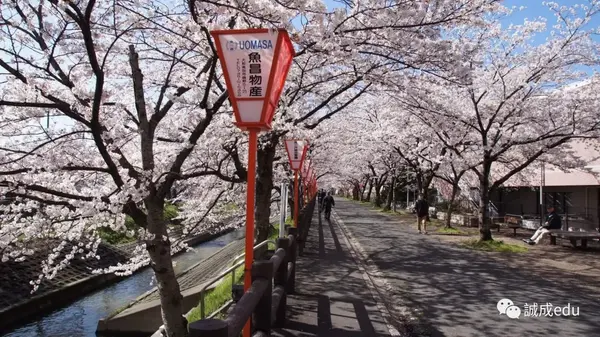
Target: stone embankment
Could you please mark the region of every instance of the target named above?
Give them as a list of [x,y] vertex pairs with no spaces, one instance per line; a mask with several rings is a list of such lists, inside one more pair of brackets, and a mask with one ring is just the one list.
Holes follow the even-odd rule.
[[[42,249],[22,262],[10,262],[0,263],[0,333],[28,321],[37,316],[62,307],[94,291],[105,287],[124,278],[111,274],[93,274],[92,270],[103,269],[121,263],[125,263],[132,255],[136,243],[115,246],[107,244],[100,244],[97,253],[101,259],[73,259],[68,267],[62,270],[51,280],[44,280],[33,294],[30,281],[37,279],[42,267],[42,262],[47,258],[50,248]],[[233,230],[233,226],[222,229],[209,229],[199,234],[184,240],[190,246],[211,240]],[[62,251],[71,251],[68,246]],[[46,247],[56,247],[49,243]]]

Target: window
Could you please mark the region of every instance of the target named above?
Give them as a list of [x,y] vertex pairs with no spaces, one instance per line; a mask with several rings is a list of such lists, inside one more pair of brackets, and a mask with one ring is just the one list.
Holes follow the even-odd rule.
[[[573,207],[571,199],[571,192],[544,192],[544,207],[554,206],[555,210],[558,214],[564,214],[569,212],[573,210]],[[538,200],[539,202],[539,195]]]

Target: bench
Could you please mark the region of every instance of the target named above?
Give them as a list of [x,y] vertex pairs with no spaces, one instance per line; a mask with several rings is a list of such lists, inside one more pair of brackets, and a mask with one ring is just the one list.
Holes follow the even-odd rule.
[[[504,223],[503,225],[509,228],[513,229],[513,236],[517,237],[516,236],[516,231],[517,229],[522,227],[521,222],[522,221],[521,217],[515,216],[505,216],[504,219]],[[499,229],[498,227],[498,231],[499,233]]]
[[550,233],[550,241],[551,245],[556,245],[556,240],[558,237],[568,239],[573,247],[577,247],[577,241],[581,240],[581,247],[586,249],[588,240],[595,239],[600,239],[600,232],[588,232],[574,231],[554,230],[550,230],[549,235]]

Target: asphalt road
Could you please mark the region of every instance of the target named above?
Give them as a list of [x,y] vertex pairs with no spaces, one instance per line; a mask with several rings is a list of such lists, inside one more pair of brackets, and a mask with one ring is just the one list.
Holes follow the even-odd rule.
[[[378,274],[392,289],[386,289],[385,303],[392,308],[397,325],[403,325],[415,335],[426,336],[458,336],[462,337],[501,336],[556,336],[591,337],[600,336],[600,293],[583,286],[590,283],[600,284],[600,280],[565,277],[559,272],[549,272],[541,273],[533,268],[517,268],[501,257],[462,248],[447,242],[442,242],[434,235],[420,235],[416,230],[416,221],[375,211],[368,206],[336,198],[336,212],[340,228],[347,231],[357,249],[363,252],[363,262],[376,270],[373,274]],[[568,306],[579,309],[579,316],[552,316],[540,315],[540,307],[548,303],[552,304],[552,311]],[[509,299],[522,312],[518,318],[512,318],[498,312],[497,305],[501,299]],[[528,310],[530,315],[526,317],[526,303],[530,308],[539,305],[535,316]],[[525,254],[522,259],[537,259],[535,255]],[[516,314],[517,310],[513,307],[510,312]]]

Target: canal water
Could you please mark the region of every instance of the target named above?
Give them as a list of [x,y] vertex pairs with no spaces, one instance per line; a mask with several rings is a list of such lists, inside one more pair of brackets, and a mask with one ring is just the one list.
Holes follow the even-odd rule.
[[[107,287],[90,294],[66,307],[55,311],[8,333],[5,337],[90,337],[95,336],[96,327],[99,320],[106,317],[115,311],[125,306],[136,298],[154,287],[152,283],[152,272],[150,267]],[[245,234],[242,228],[212,240],[195,246],[193,251],[183,253],[174,258],[176,262],[175,269],[176,273],[183,271],[201,260],[206,258],[234,240],[240,238]]]

